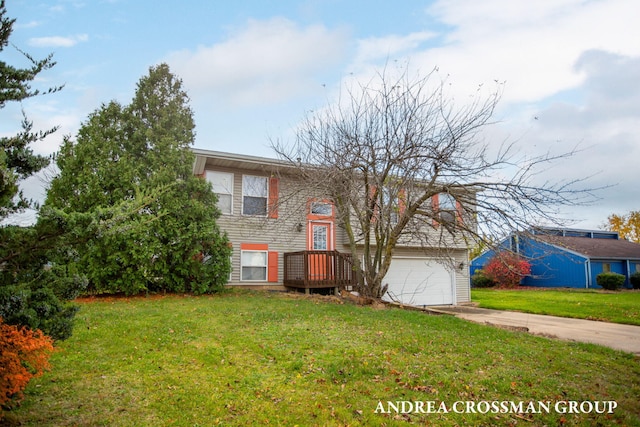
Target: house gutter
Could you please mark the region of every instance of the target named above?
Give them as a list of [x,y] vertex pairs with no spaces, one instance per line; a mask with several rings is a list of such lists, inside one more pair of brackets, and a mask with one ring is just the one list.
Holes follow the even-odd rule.
[[191,151],[197,156],[209,157],[223,160],[232,161],[243,163],[254,164],[262,166],[266,165],[270,166],[288,168],[294,168],[294,165],[287,161],[271,158],[225,152],[195,148],[191,148]]
[[586,278],[586,286],[587,290],[592,284],[591,283],[591,266],[590,259],[587,258],[586,262],[585,260]]

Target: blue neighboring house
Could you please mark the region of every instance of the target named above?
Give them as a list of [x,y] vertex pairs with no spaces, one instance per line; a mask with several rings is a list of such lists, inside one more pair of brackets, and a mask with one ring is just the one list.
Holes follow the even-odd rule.
[[[522,286],[551,287],[598,288],[596,276],[603,272],[615,272],[626,276],[625,287],[631,287],[629,280],[630,275],[640,271],[640,245],[620,238],[617,232],[539,227],[525,232],[513,233],[499,245],[500,250],[510,250],[520,254],[531,263],[531,275],[523,279]],[[471,274],[485,265],[495,254],[495,250],[489,250],[472,260],[470,266]]]

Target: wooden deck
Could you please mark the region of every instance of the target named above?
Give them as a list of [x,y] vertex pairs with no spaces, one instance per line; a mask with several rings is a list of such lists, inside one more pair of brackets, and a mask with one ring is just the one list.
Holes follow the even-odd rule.
[[311,289],[333,288],[338,289],[355,285],[357,280],[356,274],[352,265],[351,255],[338,252],[339,251],[301,251],[297,252],[284,253],[284,278],[283,282],[284,286],[292,288],[303,289],[308,292]]

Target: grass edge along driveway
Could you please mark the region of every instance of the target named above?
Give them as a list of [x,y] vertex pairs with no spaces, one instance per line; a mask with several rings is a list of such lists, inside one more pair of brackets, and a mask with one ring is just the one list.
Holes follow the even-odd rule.
[[484,288],[473,288],[471,292],[472,301],[482,308],[518,311],[535,314],[540,314],[635,325],[640,325],[640,291],[625,290],[614,292],[610,291],[590,290],[537,288],[519,288],[515,290]]
[[[146,426],[285,425],[289,426],[448,425],[618,425],[639,426],[640,364],[632,355],[593,345],[563,342],[479,325],[449,316],[439,316],[395,308],[377,309],[341,303],[336,299],[253,292],[234,291],[214,296],[105,299],[81,304],[73,337],[60,344],[52,359],[53,370],[30,383],[22,406],[8,415],[7,421],[27,426],[73,426],[77,425]],[[450,410],[456,401],[480,406],[482,402],[512,402],[561,404],[566,401],[581,402],[616,401],[617,407],[612,414],[551,412],[495,413],[418,413],[376,412],[379,403],[404,401],[444,403]]]

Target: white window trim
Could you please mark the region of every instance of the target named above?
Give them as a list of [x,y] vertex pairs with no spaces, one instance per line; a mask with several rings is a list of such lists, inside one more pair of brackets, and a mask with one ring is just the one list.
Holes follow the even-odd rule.
[[[270,182],[269,178],[265,176],[255,175],[246,175],[242,174],[242,186],[241,209],[241,213],[243,216],[256,217],[267,217],[269,212],[269,186]],[[260,178],[266,180],[266,195],[265,197],[266,201],[266,205],[265,214],[244,214],[244,200],[245,196],[244,179],[245,177],[249,177]]]
[[[268,254],[268,250],[241,250],[240,261],[240,282],[268,282],[268,264],[269,260],[268,259],[269,255]],[[243,253],[265,253],[265,263],[264,267],[265,271],[265,279],[258,279],[254,280],[248,279],[244,279],[243,274],[244,270],[243,259]],[[262,267],[260,266],[246,266],[249,267]]]
[[223,194],[231,196],[230,212],[220,212],[224,215],[233,215],[234,209],[233,211],[234,203],[234,182],[235,177],[233,173],[229,172],[220,171],[214,170],[206,170],[205,173],[205,178],[213,185],[212,181],[208,179],[207,174],[211,173],[224,174],[231,176],[231,184],[230,193],[218,193],[214,191],[217,194]]

